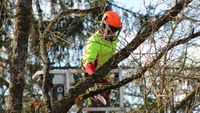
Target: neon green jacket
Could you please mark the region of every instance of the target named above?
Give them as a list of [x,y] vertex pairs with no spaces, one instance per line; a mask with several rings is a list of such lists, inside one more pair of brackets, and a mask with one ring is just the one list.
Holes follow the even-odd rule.
[[105,40],[105,39],[101,37],[100,33],[98,31],[88,39],[85,52],[82,60],[83,66],[85,67],[87,63],[91,63],[95,64],[95,59],[97,64],[96,66],[96,70],[97,69],[103,65],[107,60],[108,62],[108,59],[112,57],[115,53],[117,43],[117,39],[113,41]]

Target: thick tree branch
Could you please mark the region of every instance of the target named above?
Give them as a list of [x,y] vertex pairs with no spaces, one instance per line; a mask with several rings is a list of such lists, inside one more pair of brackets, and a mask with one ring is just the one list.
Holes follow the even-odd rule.
[[[86,83],[93,83],[100,78],[107,74],[112,68],[110,65],[115,65],[119,63],[121,61],[129,56],[131,52],[135,50],[138,46],[144,42],[147,38],[149,36],[153,33],[154,33],[163,25],[174,18],[175,14],[177,15],[181,10],[185,4],[184,5],[185,0],[182,0],[181,2],[177,4],[170,10],[165,13],[163,17],[162,17],[158,20],[154,21],[150,23],[146,26],[143,27],[132,41],[123,49],[116,54],[107,62],[93,74],[94,75],[87,78],[86,81],[79,84],[80,87],[87,87],[89,84]],[[80,92],[82,92],[82,88],[76,88],[80,90],[74,90],[79,92],[76,93],[81,94]],[[173,18],[172,16],[173,14]]]
[[[146,26],[143,27],[136,36],[126,47],[121,50],[111,58],[101,67],[91,76],[87,78],[84,82],[80,83],[78,86],[85,88],[90,84],[93,83],[100,78],[104,77],[111,69],[112,71],[112,66],[110,65],[115,65],[117,64],[129,56],[131,53],[133,51],[148,38],[151,34],[156,32],[160,27],[174,18],[175,14],[178,15],[178,13],[184,8],[180,6],[185,6],[185,0],[181,0],[180,3],[178,3],[170,10],[165,13],[163,17],[162,17],[158,20],[154,21],[150,23]],[[75,87],[74,90],[75,91],[79,94],[82,94],[79,92],[82,92],[82,88]],[[173,18],[172,16],[173,14]],[[72,92],[73,94],[73,91]]]
[[151,63],[147,64],[143,67],[136,70],[142,70],[140,71],[139,72],[135,74],[130,77],[124,79],[118,83],[114,85],[111,85],[105,86],[95,91],[92,91],[87,94],[83,95],[83,99],[85,99],[89,97],[93,96],[109,89],[115,89],[125,85],[133,81],[134,80],[135,80],[142,77],[141,75],[143,75],[146,71],[148,69],[153,67],[161,58],[165,53],[176,46],[186,43],[191,40],[200,36],[200,31],[195,33],[187,37],[182,39],[179,39],[169,44],[162,48],[159,54],[157,55],[156,56]]
[[[121,61],[128,57],[131,53],[133,51],[141,44],[152,34],[153,34],[162,26],[173,19],[173,18],[179,14],[184,7],[185,6],[191,2],[191,1],[186,0],[182,0],[179,2],[173,7],[169,10],[160,18],[154,21],[150,22],[145,26],[143,26],[134,39],[124,48],[107,61],[104,65],[97,70],[93,75],[89,77],[84,81],[78,84],[77,85],[75,88],[71,89],[68,96],[61,102],[60,106],[56,107],[55,113],[64,113],[68,111],[74,103],[75,100],[77,96],[85,92],[86,89],[88,88],[89,84],[93,84],[94,83],[100,78],[104,77],[108,72],[112,70],[112,66],[110,65],[115,65],[119,63]],[[148,69],[146,68],[145,68],[141,70],[136,77],[140,77],[142,73],[143,73]]]

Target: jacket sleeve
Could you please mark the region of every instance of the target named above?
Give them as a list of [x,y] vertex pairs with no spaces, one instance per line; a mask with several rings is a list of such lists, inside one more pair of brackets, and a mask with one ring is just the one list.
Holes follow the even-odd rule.
[[91,37],[88,41],[87,43],[85,52],[83,56],[82,62],[84,67],[87,67],[85,66],[89,63],[95,64],[94,63],[100,50],[100,45],[98,41],[95,41],[93,37]]

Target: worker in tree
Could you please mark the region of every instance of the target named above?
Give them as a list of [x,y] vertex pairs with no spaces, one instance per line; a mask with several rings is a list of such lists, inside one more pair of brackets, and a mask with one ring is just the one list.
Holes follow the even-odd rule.
[[[116,12],[112,11],[107,11],[103,16],[101,25],[98,31],[94,34],[88,39],[85,52],[82,60],[83,66],[87,73],[86,72],[86,77],[90,76],[110,58],[115,54],[117,42],[117,38],[120,32],[122,25],[122,23],[119,16]],[[110,90],[108,90],[90,99],[92,104],[90,106],[94,107],[103,106],[108,106],[109,104],[109,98]],[[110,84],[109,80],[108,79],[108,75],[105,76],[107,77],[105,77],[100,80],[98,80],[97,86],[98,88],[98,84],[102,85],[106,85]],[[94,87],[93,84],[92,87]]]

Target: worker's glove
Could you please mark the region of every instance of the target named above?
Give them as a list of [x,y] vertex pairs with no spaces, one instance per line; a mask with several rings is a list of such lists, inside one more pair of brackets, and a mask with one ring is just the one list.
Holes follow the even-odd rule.
[[85,67],[86,72],[90,75],[92,75],[95,71],[96,68],[93,63],[87,63]]

